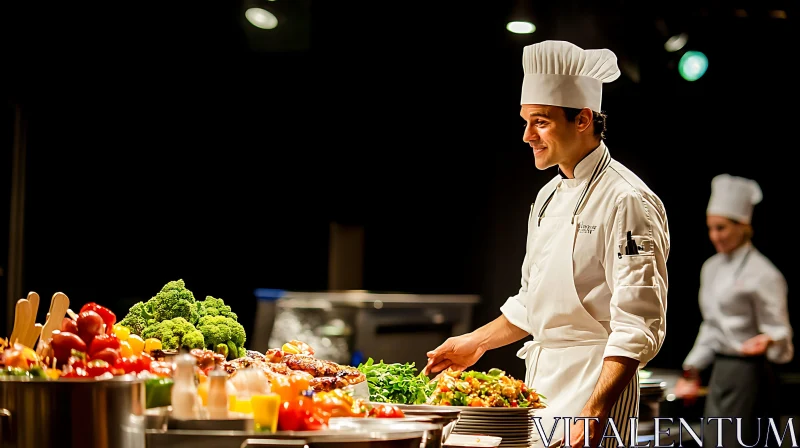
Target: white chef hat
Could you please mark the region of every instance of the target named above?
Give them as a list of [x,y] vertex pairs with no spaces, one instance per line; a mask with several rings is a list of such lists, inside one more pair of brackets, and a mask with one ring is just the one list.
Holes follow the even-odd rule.
[[601,112],[602,94],[602,84],[616,80],[620,75],[615,54],[607,49],[585,50],[571,43],[563,41],[546,41],[527,46],[523,49],[523,66],[524,74],[521,99],[521,104],[538,104],[581,109],[587,107],[596,112]]
[[763,199],[762,191],[758,183],[750,179],[722,174],[712,178],[712,191],[707,210],[707,215],[723,216],[748,225],[752,220],[753,207]]

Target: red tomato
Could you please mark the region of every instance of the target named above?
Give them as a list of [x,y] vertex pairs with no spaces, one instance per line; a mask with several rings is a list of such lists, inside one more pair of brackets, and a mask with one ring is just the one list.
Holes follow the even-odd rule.
[[100,334],[93,339],[90,345],[89,352],[90,357],[94,357],[95,353],[105,349],[110,349],[119,351],[120,347],[120,341],[116,335],[110,334]]
[[[136,361],[136,372],[150,371],[151,365],[153,361],[151,356],[143,352]],[[133,357],[136,358],[138,357]]]
[[53,350],[53,355],[57,360],[57,364],[60,365],[66,364],[69,360],[73,350],[84,353],[87,351],[87,347],[84,341],[77,335],[73,333],[55,330],[52,334],[51,346]]
[[78,334],[89,346],[96,335],[104,334],[103,325],[103,319],[99,314],[90,310],[88,311],[84,311],[79,314],[77,320]]
[[86,363],[85,358],[77,356],[71,356],[68,361],[68,364],[69,368],[74,369],[78,368],[85,369],[86,365]]
[[79,368],[75,368],[69,367],[66,372],[66,373],[60,376],[63,378],[73,378],[88,377],[87,373],[85,369],[80,367]]
[[67,332],[75,334],[78,334],[78,329],[77,322],[69,317],[66,317],[62,320],[61,331]]
[[136,362],[138,358],[133,357],[131,358],[118,358],[114,364],[114,368],[122,370],[125,373],[136,373]]
[[91,360],[86,366],[86,372],[89,377],[95,377],[111,371],[111,365],[107,362],[103,360]]
[[383,404],[384,405],[379,405],[373,408],[370,413],[370,416],[377,418],[401,418],[405,417],[404,413],[398,407],[393,405]]
[[120,355],[119,351],[111,348],[105,348],[91,355],[91,360],[103,360],[107,362],[111,366],[115,365],[118,359],[120,359]]

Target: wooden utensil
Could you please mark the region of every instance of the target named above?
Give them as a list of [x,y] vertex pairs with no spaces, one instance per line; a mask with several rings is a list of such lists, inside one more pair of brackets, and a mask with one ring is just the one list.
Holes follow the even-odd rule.
[[53,295],[51,300],[51,304],[49,316],[41,331],[40,340],[40,345],[50,339],[53,331],[59,329],[67,310],[69,307],[69,299],[64,293],[58,292]]
[[31,310],[31,319],[26,337],[24,343],[27,347],[34,348],[40,334],[41,324],[37,330],[36,323],[40,298],[36,292],[29,292],[27,299],[29,301]]
[[9,345],[12,346],[17,342],[24,343],[29,327],[31,316],[30,304],[27,299],[19,299],[16,305],[14,326],[9,341]]

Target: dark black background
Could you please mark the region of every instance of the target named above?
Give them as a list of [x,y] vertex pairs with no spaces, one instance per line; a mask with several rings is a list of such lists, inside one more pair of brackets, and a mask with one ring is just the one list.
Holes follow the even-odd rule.
[[[603,105],[609,116],[608,146],[615,158],[635,171],[662,199],[667,207],[672,241],[667,340],[653,366],[677,368],[694,341],[700,320],[697,304],[700,265],[714,253],[706,234],[704,214],[713,175],[726,172],[760,181],[765,198],[754,213],[755,243],[786,274],[793,292],[793,263],[797,245],[790,210],[794,206],[797,84],[793,70],[798,35],[792,9],[779,2],[577,2],[527,3],[539,29],[531,35],[513,35],[503,28],[513,10],[511,2],[322,2],[280,0],[263,4],[279,12],[280,26],[269,33],[249,26],[239,1],[68,3],[53,5],[5,2],[2,15],[5,165],[10,163],[13,104],[21,104],[28,127],[24,291],[35,290],[45,297],[62,290],[75,302],[101,301],[123,315],[132,302],[153,296],[166,281],[183,278],[197,296],[216,295],[231,303],[250,333],[255,287],[318,291],[327,287],[329,222],[362,224],[366,231],[364,288],[379,291],[480,294],[483,301],[476,309],[476,327],[496,317],[504,300],[518,290],[528,211],[538,189],[556,173],[536,171],[530,149],[521,142],[522,122],[518,117],[522,46],[546,39],[567,39],[585,48],[607,47],[619,56],[624,75],[605,89]],[[710,61],[707,75],[694,84],[680,79],[675,64],[682,53],[667,53],[662,45],[670,33],[689,32],[688,49],[705,51]],[[515,345],[486,354],[478,368],[501,366],[520,377],[525,370]],[[769,18],[771,8],[783,8],[789,19]],[[749,12],[745,18],[735,16],[736,6]],[[791,302],[795,327],[800,309]]]

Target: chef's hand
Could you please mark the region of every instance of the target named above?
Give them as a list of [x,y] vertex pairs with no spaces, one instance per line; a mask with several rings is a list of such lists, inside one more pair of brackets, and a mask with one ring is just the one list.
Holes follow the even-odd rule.
[[[570,426],[570,442],[569,446],[573,448],[581,448],[585,446],[594,448],[599,446],[602,437],[606,422],[606,418],[600,418],[598,419],[577,420]],[[585,424],[588,420],[588,424],[589,434],[584,434]],[[586,443],[588,438],[588,446]]]
[[478,340],[471,332],[463,335],[449,338],[445,342],[435,349],[427,353],[428,358],[428,362],[423,372],[426,375],[439,372],[449,368],[459,371],[462,371],[475,364],[485,352]]
[[744,342],[740,350],[741,353],[746,356],[757,356],[761,355],[765,353],[769,345],[772,341],[768,335],[764,334],[760,334],[753,337]]
[[695,402],[698,396],[700,385],[700,379],[693,379],[679,378],[676,384],[674,391],[675,396],[683,400],[685,405],[690,406]]

